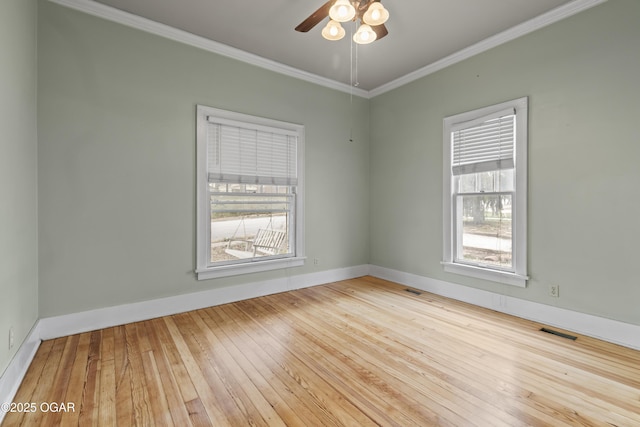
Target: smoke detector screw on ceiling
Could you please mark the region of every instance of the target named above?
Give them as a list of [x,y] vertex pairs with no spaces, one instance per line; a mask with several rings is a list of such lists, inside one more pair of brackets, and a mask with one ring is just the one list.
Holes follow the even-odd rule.
[[379,0],[329,0],[294,29],[300,32],[307,32],[317,25],[321,21],[328,17],[330,18],[329,22],[323,29],[321,33],[324,38],[328,40],[335,41],[342,39],[345,35],[345,31],[340,22],[352,21],[361,23],[356,33],[353,37],[353,41],[359,44],[367,44],[380,39],[387,35],[388,31],[384,24],[389,18],[389,13],[380,2]]

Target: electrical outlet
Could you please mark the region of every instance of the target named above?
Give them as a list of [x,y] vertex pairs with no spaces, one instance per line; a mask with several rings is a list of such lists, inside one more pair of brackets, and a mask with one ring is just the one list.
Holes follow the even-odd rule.
[[11,350],[13,348],[15,340],[15,336],[13,327],[12,326],[9,330],[9,350]]
[[314,265],[319,265],[320,262],[318,258],[314,258],[313,261]]
[[559,296],[559,285],[554,284],[550,284],[549,287],[549,296],[556,298],[560,297]]

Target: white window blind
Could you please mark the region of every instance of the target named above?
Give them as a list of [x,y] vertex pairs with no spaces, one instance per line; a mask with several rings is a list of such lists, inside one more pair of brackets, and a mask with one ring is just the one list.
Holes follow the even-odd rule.
[[279,185],[297,185],[297,149],[298,135],[293,131],[265,126],[241,123],[209,116],[207,120],[207,169],[209,182],[228,182],[233,183]]
[[451,130],[452,146],[452,175],[457,175],[503,169],[514,168],[515,117],[515,110],[510,108],[487,116],[453,126]]

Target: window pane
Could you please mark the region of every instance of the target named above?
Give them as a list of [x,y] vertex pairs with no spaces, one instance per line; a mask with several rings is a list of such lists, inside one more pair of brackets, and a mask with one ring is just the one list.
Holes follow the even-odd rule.
[[211,263],[223,262],[227,263],[258,257],[290,254],[289,237],[292,228],[292,211],[294,204],[294,194],[289,186],[218,183],[210,183],[211,223]]
[[460,175],[455,177],[457,181],[457,192],[462,193],[502,192],[510,192],[514,191],[514,169],[504,169],[492,171]]
[[458,181],[457,185],[458,193],[470,193],[477,192],[476,185],[476,179],[478,174],[474,173],[475,174],[466,174],[457,176],[454,178]]
[[512,200],[512,194],[507,193],[498,195],[471,195],[457,196],[456,200],[457,206],[457,219],[458,240],[456,261],[479,265],[488,265],[508,269],[512,269],[512,218],[511,214]]

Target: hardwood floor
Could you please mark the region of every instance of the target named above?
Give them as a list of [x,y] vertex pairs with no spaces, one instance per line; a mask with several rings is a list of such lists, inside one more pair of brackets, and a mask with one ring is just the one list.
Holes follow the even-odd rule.
[[[429,294],[414,295],[396,284],[369,277],[360,278],[42,342],[14,403],[35,403],[36,412],[8,413],[2,426],[134,426],[286,426],[448,425],[453,426],[640,426],[640,352],[581,336],[575,341],[541,332],[538,324]],[[63,412],[46,411],[52,402],[65,404]]]

